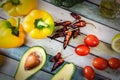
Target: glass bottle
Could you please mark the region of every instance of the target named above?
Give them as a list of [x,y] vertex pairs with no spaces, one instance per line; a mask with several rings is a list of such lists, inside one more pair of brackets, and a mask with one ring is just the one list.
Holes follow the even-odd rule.
[[120,0],[102,0],[99,6],[99,8],[101,15],[107,18],[115,18],[119,16],[120,16]]

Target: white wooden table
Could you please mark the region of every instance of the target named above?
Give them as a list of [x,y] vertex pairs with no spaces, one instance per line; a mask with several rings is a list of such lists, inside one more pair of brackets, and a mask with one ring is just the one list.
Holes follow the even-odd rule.
[[[67,58],[64,60],[68,62],[72,62],[77,66],[84,68],[87,64],[88,65],[92,66],[96,73],[101,75],[107,77],[112,80],[120,80],[120,69],[116,70],[111,70],[113,69],[108,68],[105,70],[97,70],[93,67],[91,63],[94,58],[99,56],[100,57],[107,59],[111,58],[112,57],[116,57],[120,59],[120,54],[117,53],[112,50],[110,46],[112,38],[114,35],[120,32],[120,23],[116,24],[112,23],[112,25],[110,22],[108,23],[109,20],[105,19],[99,16],[95,16],[98,14],[93,15],[96,17],[100,17],[99,19],[103,19],[109,24],[104,25],[104,23],[98,22],[101,20],[96,20],[90,17],[90,14],[89,16],[85,16],[83,13],[87,13],[78,7],[82,4],[78,4],[66,10],[55,6],[44,1],[38,1],[39,4],[38,9],[43,9],[47,11],[53,16],[55,21],[65,20],[69,20],[73,21],[75,19],[70,16],[70,12],[71,10],[76,12],[82,15],[82,19],[88,22],[92,23],[97,27],[95,28],[90,25],[85,26],[87,27],[81,28],[81,33],[83,34],[79,35],[76,39],[71,39],[69,44],[67,48],[66,49],[62,51],[64,56],[68,55],[72,53],[73,55],[68,58]],[[27,34],[25,46],[26,45],[29,46],[29,47],[38,45],[44,47],[46,50],[47,54],[53,55],[53,56],[62,48],[63,44],[63,37],[51,40],[50,38],[40,39],[34,39],[30,38]],[[12,53],[9,54],[5,52],[10,50],[2,49],[0,49],[1,53],[2,52],[7,54],[4,54],[10,57],[6,57],[6,64],[1,68],[0,69],[0,80],[13,80],[13,77],[17,67],[20,57],[20,55],[18,55],[14,56],[15,49],[10,52]],[[82,44],[84,37],[88,34],[95,34],[100,40],[100,44],[96,47],[95,48],[91,48],[91,52],[89,55],[82,57],[79,56],[75,54],[74,49],[78,44]],[[35,76],[31,79],[37,80],[38,78],[42,80],[49,80],[52,75],[43,71],[38,72],[40,73],[35,74]],[[0,16],[4,16],[2,17],[7,18],[9,17],[1,8],[0,11]],[[101,2],[98,0],[88,0],[94,2],[95,4],[99,4]],[[87,1],[88,2],[82,3],[85,4],[90,4],[91,6],[91,3]],[[91,8],[87,8],[88,6],[84,7],[85,11],[86,10]],[[93,4],[95,8],[99,7],[95,5]],[[112,26],[114,25],[117,25],[117,27]],[[83,12],[79,12],[78,10],[82,11]],[[94,16],[92,15],[91,15],[92,17]],[[110,19],[111,23],[112,21]],[[45,75],[45,77],[42,76]],[[87,11],[89,12],[90,10]],[[119,20],[118,18],[117,20]]]

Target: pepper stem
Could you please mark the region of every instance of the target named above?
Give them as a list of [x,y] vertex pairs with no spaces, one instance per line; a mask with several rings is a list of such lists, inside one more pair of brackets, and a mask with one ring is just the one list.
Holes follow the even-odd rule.
[[20,23],[20,19],[19,17],[17,23],[16,28],[15,26],[12,30],[12,34],[16,35],[17,37],[19,34],[19,29]]
[[20,1],[18,0],[9,0],[13,3],[12,4],[16,5],[20,4]]
[[40,19],[36,19],[34,23],[35,27],[39,29],[42,29],[49,26],[50,25],[46,24],[40,17]]

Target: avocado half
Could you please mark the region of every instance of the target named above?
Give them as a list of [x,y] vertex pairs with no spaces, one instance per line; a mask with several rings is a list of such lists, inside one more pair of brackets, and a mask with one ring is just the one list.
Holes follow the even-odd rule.
[[53,80],[71,80],[72,77],[74,73],[75,69],[75,65],[72,63],[66,63],[55,75],[50,79]]
[[20,61],[17,69],[14,77],[15,80],[26,80],[27,79],[38,71],[43,67],[46,62],[46,53],[44,49],[45,48],[43,48],[40,46],[36,46],[29,48],[24,54],[21,59]]

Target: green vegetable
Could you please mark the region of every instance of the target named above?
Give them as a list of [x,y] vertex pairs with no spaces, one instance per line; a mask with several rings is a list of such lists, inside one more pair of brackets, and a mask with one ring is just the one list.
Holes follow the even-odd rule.
[[79,3],[81,3],[85,0],[51,0],[51,3],[56,4],[54,5],[58,6],[71,7],[76,4]]
[[46,61],[46,53],[44,49],[42,47],[38,46],[33,46],[35,47],[32,47],[25,52],[21,59],[16,72],[14,77],[15,79],[16,80],[26,80],[27,79],[41,69],[44,65]]
[[62,68],[62,69],[59,70],[51,79],[52,80],[71,80],[72,77],[74,73],[75,69],[75,67],[73,63],[69,63],[65,64]]

